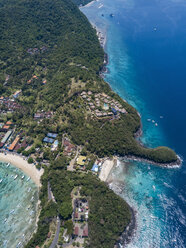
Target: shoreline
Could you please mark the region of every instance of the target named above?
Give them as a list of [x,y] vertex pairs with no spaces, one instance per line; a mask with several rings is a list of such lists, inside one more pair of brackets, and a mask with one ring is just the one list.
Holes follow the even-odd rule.
[[[115,245],[114,247],[117,248],[125,247],[132,240],[135,233],[137,227],[135,210],[130,206],[128,202],[126,202],[131,212],[131,219],[129,223],[125,229],[118,238],[118,240]],[[182,162],[181,158],[177,155],[177,160],[171,163],[160,163],[154,162],[150,160],[141,158],[136,156],[128,156],[120,157],[124,160],[125,159],[133,161],[145,162],[151,164],[158,166],[160,166],[163,168],[175,168],[179,167],[183,163]],[[109,188],[109,179],[114,167],[114,161],[107,158],[102,165],[101,170],[98,176],[100,180],[105,182],[108,186]],[[101,69],[100,70],[99,74],[101,78],[105,79],[105,74],[109,73],[107,66],[109,63],[109,56],[107,52],[106,54],[105,48],[106,40],[104,45],[103,47],[101,41],[100,44],[104,50],[104,61]],[[144,144],[139,140],[138,140],[142,135],[143,134],[141,117],[140,113],[136,110],[138,115],[140,116],[140,124],[139,128],[134,135],[135,140],[141,145],[144,146]],[[104,80],[109,86],[114,93],[115,93],[108,82]],[[121,158],[117,156],[116,159],[116,165],[117,163],[117,159]],[[98,39],[100,42],[100,39],[98,35]],[[106,33],[105,35],[105,40],[106,38]],[[96,24],[92,25],[94,27],[95,25]],[[83,7],[87,7],[89,6],[85,6]],[[97,28],[96,26],[96,30],[98,30]],[[113,192],[117,194],[115,191]],[[92,0],[91,5],[93,2]],[[124,98],[123,101],[125,101]]]
[[[114,248],[118,248],[125,247],[126,244],[130,243],[131,239],[132,239],[136,229],[136,219],[135,214],[136,216],[136,211],[126,202],[130,210],[131,214],[131,219],[129,223],[125,229],[118,238],[118,240],[115,245]],[[108,158],[106,158],[102,165],[100,174],[99,175],[99,179],[107,184],[110,189],[109,185],[111,178],[111,174],[113,170],[117,165],[117,163],[119,159],[118,157],[113,157],[112,159]],[[111,187],[111,189],[115,194],[119,195],[119,193],[116,193]]]
[[[151,160],[133,155],[126,155],[121,158],[129,160],[133,161],[144,162],[158,166],[164,167],[167,168],[179,168],[182,164],[183,160],[176,154],[177,158],[177,160],[169,163],[163,163],[155,162]],[[148,146],[145,146],[139,138],[143,135],[141,116],[139,112],[136,110],[138,115],[140,118],[140,125],[138,129],[134,135],[134,137],[137,143],[138,143],[145,148],[148,148]],[[107,53],[105,52],[105,48],[104,50],[104,62],[102,67],[100,71],[100,77],[104,79],[105,74],[109,73],[107,66],[109,63],[109,57]],[[115,154],[116,158],[120,158],[116,155]],[[110,85],[107,81],[107,84],[111,87]],[[123,98],[122,100],[126,102],[125,98],[124,100]],[[112,87],[111,90],[115,93],[112,89]]]
[[182,159],[177,155],[177,160],[173,162],[169,163],[162,163],[154,162],[151,160],[147,160],[149,159],[142,158],[132,155],[125,155],[127,156],[119,157],[124,160],[125,160],[125,159],[129,161],[139,162],[143,162],[158,166],[162,167],[163,168],[178,168],[180,167],[182,163]]
[[[115,93],[108,82],[103,78],[106,76],[104,75],[109,73],[107,66],[109,63],[109,56],[107,52],[105,50],[107,40],[107,36],[106,32],[104,32],[94,24],[91,23],[92,27],[96,29],[99,42],[102,47],[104,51],[104,61],[102,67],[99,72],[99,76],[106,82],[114,93]],[[177,160],[169,163],[161,163],[155,162],[151,160],[143,158],[133,155],[128,155],[121,157],[124,158],[124,159],[136,161],[149,163],[154,165],[163,167],[168,168],[177,168],[181,166],[183,161],[176,153],[177,157]],[[146,148],[149,148],[145,144],[144,145],[140,139],[143,133],[142,127],[141,114],[136,110],[138,115],[140,118],[140,125],[138,129],[134,135],[135,140],[142,146]],[[102,38],[103,36],[103,42],[101,42],[99,35],[100,34]],[[126,100],[122,98],[122,100],[126,102],[130,105]],[[89,3],[89,4],[95,2],[95,0],[94,0]],[[83,7],[87,7],[87,5],[83,6]],[[117,155],[115,156],[119,158]]]
[[16,154],[14,154],[6,152],[5,153],[1,151],[0,154],[0,161],[4,162],[9,163],[13,166],[21,170],[28,176],[31,178],[38,188],[42,187],[41,186],[41,182],[40,179],[42,175],[44,170],[42,169],[39,171],[33,164],[29,164],[23,157]]
[[117,247],[115,248],[122,248],[120,247],[124,248],[127,244],[129,244],[135,233],[137,227],[135,213],[137,212],[127,203],[129,207],[131,214],[131,220],[128,225],[119,238],[119,239],[115,246]]

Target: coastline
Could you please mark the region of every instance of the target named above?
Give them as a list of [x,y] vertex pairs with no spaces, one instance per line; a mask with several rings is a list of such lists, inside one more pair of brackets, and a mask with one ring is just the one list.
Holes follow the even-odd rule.
[[[136,223],[135,210],[126,202],[130,210],[131,214],[131,219],[128,225],[122,233],[118,239],[117,243],[115,244],[114,248],[120,248],[124,246],[130,242],[135,232],[136,228]],[[100,174],[99,175],[99,179],[109,185],[107,186],[110,188],[109,186],[110,180],[112,181],[111,176],[111,174],[115,166],[117,166],[118,157],[113,157],[113,159],[107,158],[102,165]],[[118,193],[117,193],[118,195],[120,194]],[[111,189],[113,190],[112,187]]]
[[[127,227],[123,231],[114,247],[117,248],[125,247],[132,240],[136,230],[136,213],[134,209],[130,207],[131,206],[127,203],[131,212],[131,219]],[[135,156],[125,156],[121,158],[133,161],[144,162],[165,168],[177,168],[181,166],[182,162],[181,158],[177,155],[177,160],[171,163],[159,163],[146,159]],[[114,161],[110,159],[106,159],[103,164],[99,175],[99,179],[105,182],[109,187],[109,183],[110,177],[114,167]],[[106,73],[109,73],[107,66],[109,63],[109,56],[106,52],[105,50],[106,38],[106,34],[104,34],[105,36],[105,41],[104,46],[100,41],[100,45],[103,47],[104,51],[104,60],[103,65],[99,73],[100,77],[104,79]],[[137,139],[141,137],[143,133],[142,126],[141,116],[139,112],[137,112],[140,118],[140,126],[136,133],[135,132],[134,137],[139,144],[145,147],[143,143],[139,140]],[[97,31],[101,29],[96,28],[97,32],[98,40],[101,41]],[[116,165],[117,163],[117,159],[119,159],[118,155],[116,158]],[[110,85],[106,80],[105,82],[110,86]],[[95,27],[95,24],[91,26]],[[110,89],[114,92],[112,88]],[[125,101],[124,98],[123,101]],[[84,6],[87,7],[89,6]]]
[[11,154],[7,152],[6,153],[0,152],[0,161],[7,162],[5,163],[9,163],[14,166],[22,170],[26,175],[30,177],[37,186],[38,188],[42,186],[41,185],[40,179],[42,175],[44,170],[42,169],[39,171],[33,164],[29,164],[23,157],[16,154]]
[[131,213],[131,218],[130,222],[119,238],[119,239],[115,246],[117,248],[122,248],[120,247],[124,248],[129,242],[130,244],[131,239],[132,239],[136,229],[136,220],[135,213],[134,209],[129,206],[131,205],[128,205]]
[[127,156],[128,155],[121,157],[124,161],[125,159],[131,161],[143,162],[151,164],[162,167],[163,168],[180,168],[180,167],[182,163],[182,159],[177,155],[177,160],[175,162],[169,163],[162,163],[154,162],[150,160],[143,158],[138,157],[133,155]]
[[[96,29],[98,39],[104,51],[104,61],[101,69],[100,70],[99,74],[102,79],[104,79],[105,74],[109,73],[107,66],[109,63],[109,56],[106,52],[105,50],[107,39],[106,31],[104,31],[96,26],[95,24],[91,23],[92,27]],[[161,163],[155,162],[151,160],[133,155],[128,155],[121,157],[128,160],[138,161],[139,162],[144,162],[149,163],[154,165],[163,167],[168,168],[179,168],[182,164],[183,160],[176,154],[177,156],[177,160],[173,162],[167,163]],[[142,127],[141,114],[136,110],[138,115],[140,118],[140,124],[139,128],[134,135],[135,140],[142,146],[146,148],[148,148],[149,147],[145,146],[139,138],[142,136],[143,132]],[[109,86],[110,88],[110,84],[106,81],[105,81]],[[125,99],[121,99],[125,102],[127,101]],[[86,5],[82,7],[90,7]],[[91,4],[96,1],[92,1]],[[111,91],[115,92],[111,88]],[[105,180],[104,180],[102,181],[107,181]]]

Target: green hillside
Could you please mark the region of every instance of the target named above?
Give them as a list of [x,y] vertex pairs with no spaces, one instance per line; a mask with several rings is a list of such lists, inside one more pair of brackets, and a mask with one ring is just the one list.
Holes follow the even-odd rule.
[[[39,1],[32,1],[25,0],[21,1],[5,1],[0,10],[0,15],[1,19],[0,26],[0,31],[1,35],[0,39],[0,85],[1,93],[9,93],[9,86],[12,88],[23,88],[23,94],[27,95],[31,94],[35,99],[39,91],[44,91],[44,95],[50,94],[50,100],[47,96],[47,101],[53,101],[53,97],[56,97],[55,90],[57,90],[64,96],[67,92],[70,78],[78,76],[83,79],[94,78],[102,65],[103,57],[103,52],[99,45],[95,32],[91,27],[85,16],[69,1],[65,0],[61,1],[57,0],[51,1],[47,0]],[[33,74],[38,76],[38,82],[33,85],[26,84],[31,78]],[[47,87],[43,90],[40,83],[44,77],[48,82]],[[7,74],[10,78],[5,88],[3,85]],[[29,103],[34,104],[34,100]]]
[[[1,122],[11,121],[14,126],[14,138],[18,136],[27,143],[29,149],[25,150],[25,147],[21,146],[17,152],[27,157],[36,164],[37,168],[43,167],[45,171],[42,180],[42,187],[40,191],[41,211],[37,231],[26,247],[31,248],[44,243],[51,223],[56,215],[60,215],[64,224],[71,222],[72,207],[67,209],[68,216],[63,219],[61,210],[65,206],[70,206],[71,202],[70,194],[74,187],[81,187],[83,194],[90,198],[90,202],[89,235],[87,247],[107,248],[112,247],[126,227],[130,220],[130,212],[129,207],[124,200],[115,195],[105,184],[91,174],[90,170],[95,160],[105,157],[132,155],[163,164],[177,161],[176,153],[169,148],[161,147],[154,149],[149,149],[141,146],[135,139],[135,134],[140,128],[140,118],[136,110],[114,93],[99,75],[103,65],[104,57],[104,52],[100,45],[94,29],[75,4],[69,0],[2,0],[0,5],[0,96],[4,100],[0,107],[3,112],[0,116]],[[64,155],[64,145],[63,147],[64,136],[70,140],[74,149],[81,150],[81,154],[89,158],[85,173],[79,172],[77,167],[74,172],[67,172],[67,168],[74,155]],[[56,132],[59,143],[55,151],[51,149],[53,145],[43,142],[49,132]],[[47,195],[47,185],[49,179],[56,199],[56,203],[48,202]],[[19,106],[10,111],[7,102],[12,100]],[[13,95],[18,89],[20,93],[16,100]],[[100,211],[96,211],[96,206],[104,204]],[[74,0],[78,6],[80,1]],[[111,219],[106,218],[111,214]]]

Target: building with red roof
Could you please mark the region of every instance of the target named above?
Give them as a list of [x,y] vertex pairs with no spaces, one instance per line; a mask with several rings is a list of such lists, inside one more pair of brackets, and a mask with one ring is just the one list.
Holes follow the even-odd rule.
[[74,233],[75,236],[78,236],[79,234],[79,227],[77,226],[75,226]]
[[85,227],[83,231],[83,237],[88,237],[88,227]]

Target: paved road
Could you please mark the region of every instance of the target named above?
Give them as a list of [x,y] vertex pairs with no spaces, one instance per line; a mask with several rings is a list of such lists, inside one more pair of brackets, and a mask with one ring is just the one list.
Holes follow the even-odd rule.
[[74,171],[75,169],[73,167],[79,154],[79,148],[78,146],[75,157],[71,160],[69,166],[67,168],[68,171]]
[[57,228],[54,240],[53,241],[49,248],[55,248],[57,244],[59,238],[60,228],[60,220],[58,217],[57,223],[58,221],[57,226]]
[[52,200],[51,188],[50,187],[50,182],[48,182],[48,199],[49,201]]

